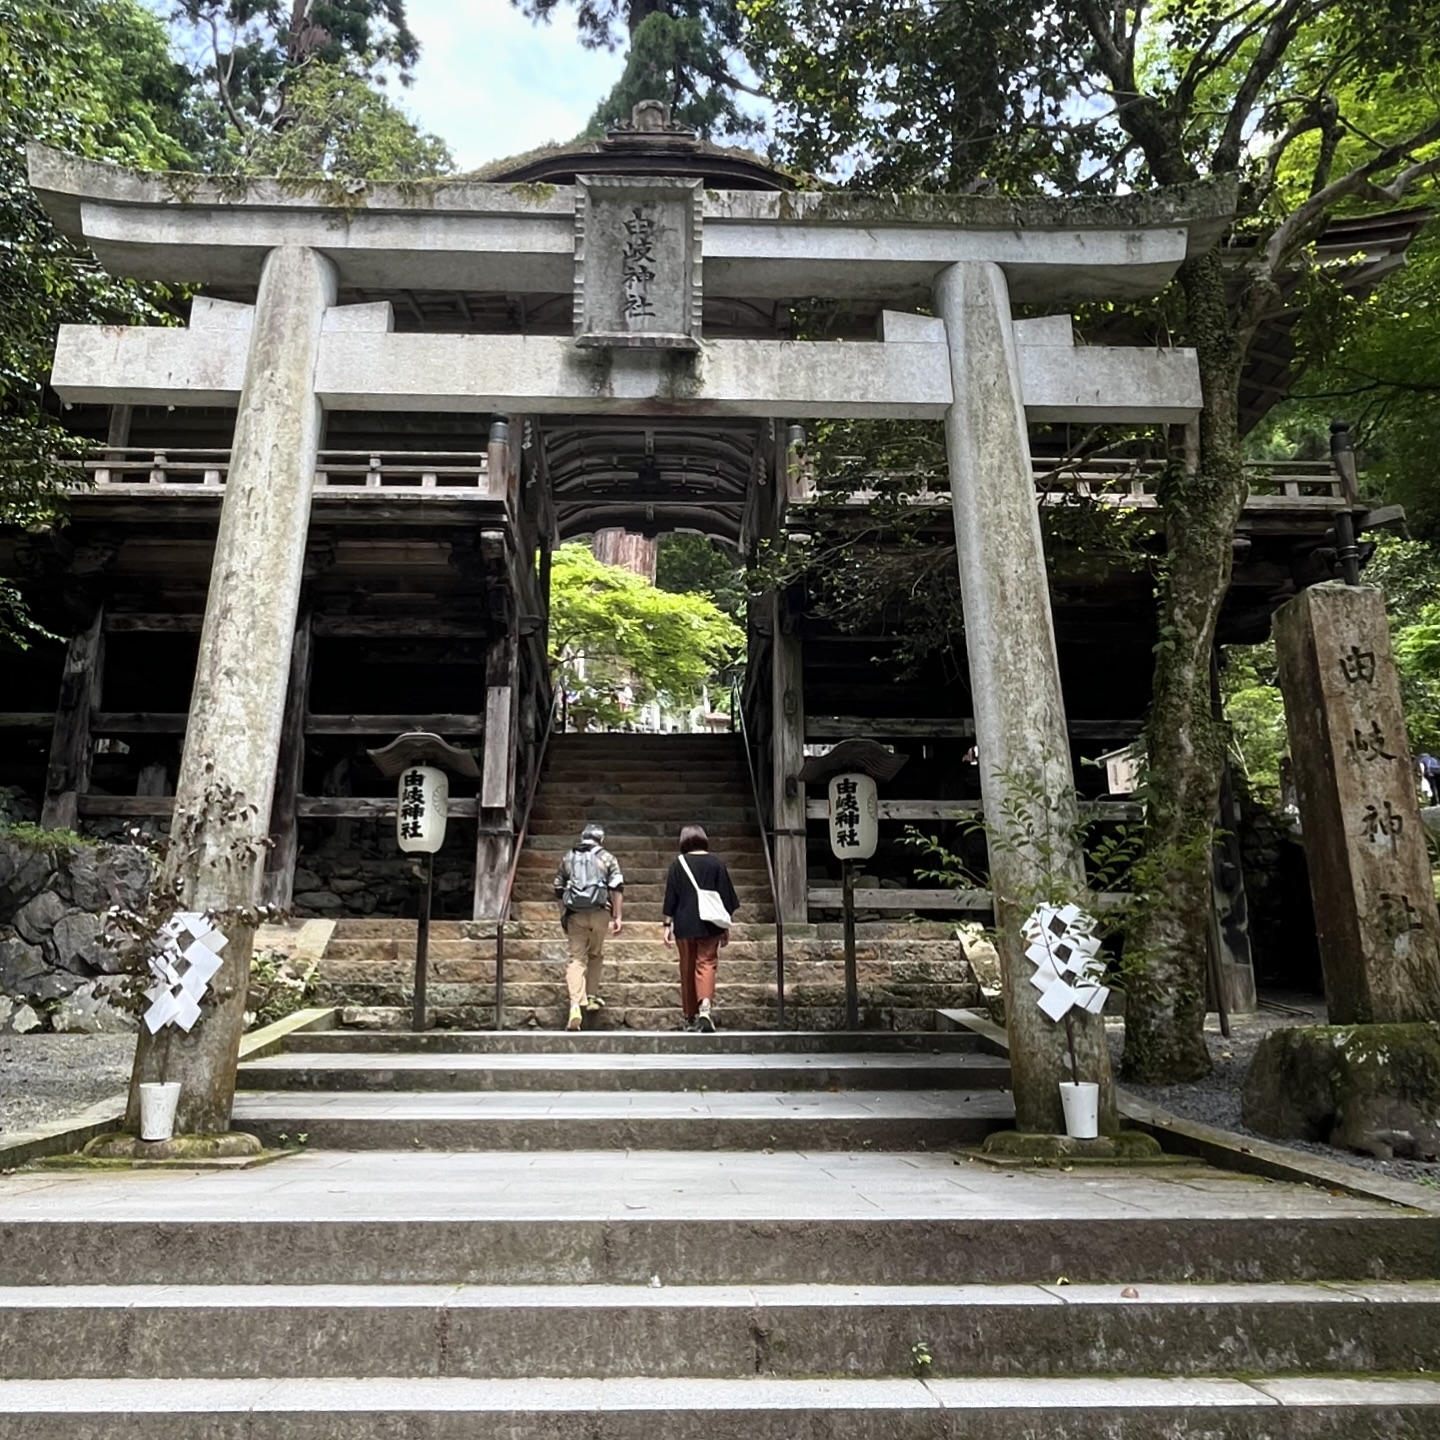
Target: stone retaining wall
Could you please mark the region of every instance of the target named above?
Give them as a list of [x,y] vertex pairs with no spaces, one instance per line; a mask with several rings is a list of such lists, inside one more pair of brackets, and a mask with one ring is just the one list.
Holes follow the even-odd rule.
[[134,1019],[113,1007],[108,999],[118,983],[119,957],[103,940],[104,918],[111,906],[142,907],[150,881],[150,858],[145,850],[127,845],[66,848],[40,845],[0,833],[0,1032],[45,1028],[63,1031],[116,1031],[136,1028]]

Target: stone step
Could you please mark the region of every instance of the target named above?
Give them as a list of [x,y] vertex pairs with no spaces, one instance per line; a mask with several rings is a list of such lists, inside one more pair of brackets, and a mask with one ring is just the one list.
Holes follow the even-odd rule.
[[918,1054],[755,1055],[730,1053],[716,1055],[514,1054],[339,1053],[328,1055],[291,1052],[242,1064],[238,1086],[247,1090],[384,1091],[641,1091],[790,1092],[823,1090],[828,1092],[927,1089],[1000,1089],[1009,1085],[1009,1063],[1003,1057],[974,1053],[939,1056]]
[[[321,983],[317,1002],[340,1007],[344,1024],[349,1028],[399,1029],[411,1024],[411,995],[408,985],[401,983],[331,987]],[[427,1025],[446,1031],[493,1030],[495,1015],[492,991],[478,986],[431,985],[428,992]],[[659,1009],[610,1005],[597,1017],[586,1016],[584,1029],[616,1034],[618,1038],[678,1032],[683,1024],[678,1004]],[[935,1006],[868,1002],[862,990],[859,1020],[877,1033],[891,1032],[924,1038],[933,1034]],[[787,1001],[785,1026],[823,1032],[843,1032],[847,1024],[846,1008],[837,993],[833,1003]],[[506,1017],[507,1033],[539,1031],[564,1032],[569,1004],[561,997],[554,1004],[524,1008],[507,996]],[[780,1026],[774,996],[769,994],[763,1003],[739,1004],[727,1000],[717,1019],[728,1031],[773,1033]]]
[[[648,887],[651,893],[644,895],[632,895],[628,889],[623,913],[625,926],[636,922],[660,924],[663,897],[658,887]],[[556,904],[551,900],[516,900],[512,902],[512,915],[524,924],[556,919]],[[745,915],[752,923],[773,925],[774,911],[768,897],[762,902],[753,898],[739,913]]]
[[1440,1278],[1440,1215],[1387,1207],[1302,1186],[1270,1184],[1197,1166],[1099,1173],[996,1172],[940,1154],[856,1153],[843,1158],[777,1150],[775,1154],[623,1153],[296,1154],[260,1169],[228,1174],[33,1174],[6,1178],[0,1218],[0,1285],[349,1284],[647,1285],[654,1275],[666,1286],[794,1283],[847,1285],[1086,1284],[1420,1282],[1419,1294]]
[[[866,980],[859,985],[860,1009],[883,1007],[911,1008],[932,1019],[936,1009],[962,1007],[975,997],[974,987],[962,983],[906,983]],[[410,1000],[412,978],[396,968],[363,975],[319,976],[322,1004],[384,1003],[403,1005]],[[665,978],[623,982],[604,979],[602,995],[609,1011],[653,1011],[662,1022],[672,1010],[678,1019],[680,996],[678,973]],[[547,1009],[554,1024],[563,1024],[568,1006],[566,982],[558,967],[549,979],[516,981],[506,974],[506,1004],[516,1009]],[[722,965],[716,987],[717,1020],[724,1024],[735,1023],[732,1018],[745,1009],[774,1010],[776,984],[770,979],[735,980],[727,978]],[[493,1004],[493,969],[476,969],[476,979],[430,977],[426,999],[433,1005],[462,1004],[486,1006]],[[787,1007],[844,1007],[844,981],[837,977],[826,981],[786,982]],[[596,1018],[603,1028],[616,1023],[614,1016],[605,1013]],[[396,996],[386,1003],[374,999],[378,993]],[[450,974],[472,974],[468,969]]]
[[1245,1372],[1273,1376],[1330,1370],[1352,1375],[1424,1371],[1434,1363],[1440,1292],[1376,1282],[1354,1286],[1158,1285],[1124,1298],[1121,1286],[839,1286],[457,1285],[89,1286],[46,1292],[30,1287],[0,1288],[0,1379],[287,1378],[364,1376],[382,1359],[387,1374],[399,1377],[527,1378],[541,1362],[549,1378],[580,1378],[909,1377],[918,1336],[931,1356],[925,1377],[1167,1376]]
[[746,776],[742,789],[707,765],[703,778],[704,790],[682,776],[652,771],[621,779],[607,775],[568,778],[545,773],[536,800],[537,806],[558,800],[584,807],[635,807],[650,801],[670,812],[703,817],[698,823],[704,823],[713,810],[753,809],[754,802]]
[[[969,991],[974,985],[961,963],[950,957],[929,961],[865,956],[856,964],[859,983],[889,986],[936,985]],[[630,983],[666,983],[677,976],[676,950],[659,944],[627,943],[623,941],[607,943],[603,964],[601,986]],[[510,983],[545,983],[562,980],[570,959],[563,942],[507,941],[504,973]],[[327,983],[339,985],[352,978],[362,982],[390,978],[408,978],[413,975],[413,954],[385,957],[367,953],[327,955],[320,970]],[[494,947],[451,943],[444,948],[460,954],[428,953],[427,976],[432,979],[450,983],[485,983],[494,976]],[[776,970],[773,947],[738,942],[722,952],[718,972],[726,985],[774,983]],[[844,959],[834,954],[824,959],[789,956],[785,967],[787,988],[818,984],[844,984]]]
[[[676,844],[679,826],[675,821],[640,817],[618,825],[607,826],[605,846],[619,858],[639,849],[668,849]],[[535,849],[565,851],[574,846],[579,831],[571,816],[553,818],[532,815],[527,831],[526,846]],[[712,849],[728,861],[748,845],[752,853],[761,854],[761,842],[758,829],[754,823],[728,822],[706,826]]]
[[[532,900],[548,899],[554,904],[555,896],[553,881],[555,872],[553,865],[534,865],[518,871],[512,898]],[[621,860],[627,898],[639,887],[653,888],[661,895],[668,879],[668,866],[637,866]],[[730,875],[737,892],[742,897],[760,895],[771,896],[768,874],[763,867],[730,866]]]
[[640,1378],[515,1380],[295,1378],[291,1379],[10,1381],[0,1384],[0,1440],[89,1440],[124,1434],[169,1440],[390,1440],[401,1435],[437,1440],[712,1440],[793,1440],[800,1435],[845,1440],[1031,1440],[1042,1435],[1064,1440],[1312,1440],[1325,1435],[1357,1440],[1431,1440],[1440,1435],[1440,1383],[1423,1377],[1352,1379],[1322,1376],[1248,1380],[1224,1378],[944,1379],[787,1379],[754,1376],[732,1380]]
[[284,1039],[284,1052],[322,1055],[395,1053],[584,1056],[605,1054],[687,1056],[739,1055],[752,1057],[819,1055],[961,1055],[985,1050],[982,1038],[967,1030],[913,1034],[891,1032],[777,1031],[745,1032],[730,1030],[711,1035],[659,1032],[649,1033],[504,1031],[338,1030],[293,1032]]
[[902,1092],[869,1091],[844,1094],[754,1091],[745,1093],[518,1091],[485,1094],[402,1091],[293,1094],[250,1090],[236,1094],[233,1125],[256,1134],[268,1145],[280,1146],[303,1134],[310,1149],[371,1150],[676,1150],[853,1149],[924,1150],[982,1143],[987,1134],[1013,1122],[1010,1097],[994,1091],[919,1090]]
[[[623,857],[617,855],[628,878],[631,873],[646,870],[658,871],[661,879],[676,856],[675,847],[655,848],[652,840],[647,848],[626,851]],[[738,851],[732,846],[723,857],[733,876],[743,872],[753,872],[757,884],[768,885],[763,853],[758,838],[753,845]],[[528,844],[520,853],[517,865],[517,877],[530,872],[541,872],[548,881],[554,876],[562,852],[532,848]]]

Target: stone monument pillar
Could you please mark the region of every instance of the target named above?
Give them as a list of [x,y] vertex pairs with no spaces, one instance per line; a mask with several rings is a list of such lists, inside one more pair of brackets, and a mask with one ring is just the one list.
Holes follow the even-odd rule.
[[321,420],[314,375],[325,311],[335,301],[336,279],[332,263],[310,248],[287,246],[271,251],[262,270],[212,568],[165,873],[183,909],[223,912],[217,923],[228,940],[201,1019],[188,1033],[169,1025],[154,1035],[140,1031],[126,1128],[138,1124],[138,1082],[162,1079],[182,1082],[176,1132],[220,1132],[229,1128],[254,926],[233,913],[258,905],[304,563]]
[[1275,613],[1274,630],[1330,1019],[1333,1024],[1440,1021],[1440,927],[1418,802],[1416,769],[1409,749],[1382,594],[1377,590],[1334,583],[1308,588]]
[[[958,562],[997,930],[997,947],[1002,967],[1018,1129],[1041,1132],[1064,1132],[1058,1082],[1070,1079],[1064,1031],[1036,1007],[1020,926],[1034,905],[1057,894],[1084,901],[1084,858],[1076,841],[1076,801],[1016,348],[1005,273],[994,263],[961,263],[942,271],[934,287],[935,312],[945,322],[955,398],[945,422]],[[1101,1133],[1112,1133],[1118,1124],[1102,1019],[1086,1015],[1075,1017],[1080,1079],[1101,1084]],[[1027,820],[1049,836],[1042,846],[1029,845],[1019,834]],[[1031,791],[1038,789],[1044,814],[1035,814]]]

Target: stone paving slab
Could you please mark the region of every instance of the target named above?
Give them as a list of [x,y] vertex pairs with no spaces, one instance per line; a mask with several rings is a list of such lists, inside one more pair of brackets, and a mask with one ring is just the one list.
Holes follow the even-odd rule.
[[1232,1379],[1016,1380],[660,1380],[646,1379],[473,1381],[455,1379],[211,1381],[201,1393],[188,1381],[7,1382],[0,1385],[0,1438],[99,1440],[101,1436],[218,1437],[222,1440],[366,1440],[403,1435],[414,1440],[505,1437],[509,1440],[637,1440],[662,1434],[665,1440],[793,1440],[797,1437],[855,1440],[929,1440],[962,1435],[969,1440],[1028,1440],[1041,1433],[1071,1440],[1156,1440],[1203,1435],[1210,1440],[1316,1440],[1323,1435],[1369,1440],[1383,1436],[1425,1440],[1440,1433],[1440,1386],[1426,1380],[1293,1381],[1280,1390]]
[[1370,1200],[1209,1169],[999,1172],[934,1153],[839,1153],[778,1150],[774,1154],[715,1152],[470,1152],[450,1154],[373,1151],[300,1153],[272,1167],[223,1176],[189,1172],[140,1173],[22,1172],[0,1178],[0,1221],[197,1220],[255,1221],[268,1216],[309,1223],[344,1218],[383,1221],[508,1219],[691,1219],[863,1220],[885,1215],[916,1220],[1091,1219],[1153,1217],[1172,1221],[1373,1218],[1404,1224],[1404,1212]]
[[533,1054],[338,1052],[323,1055],[292,1053],[247,1064],[239,1071],[239,1084],[244,1090],[333,1091],[423,1090],[428,1091],[676,1091],[845,1091],[881,1087],[894,1090],[932,1089],[1003,1089],[1011,1082],[1008,1059],[980,1054],[803,1055],[677,1054],[668,1056],[603,1053]]
[[817,1149],[917,1149],[980,1144],[988,1133],[1013,1122],[1013,1103],[1007,1092],[973,1090],[733,1091],[579,1090],[397,1091],[240,1091],[235,1099],[234,1124],[257,1134],[267,1146],[283,1145],[304,1134],[312,1147],[333,1149],[544,1150],[745,1150],[805,1146]]
[[0,1378],[363,1376],[381,1362],[394,1375],[521,1378],[534,1372],[538,1355],[551,1376],[742,1377],[757,1373],[796,1377],[824,1374],[874,1378],[910,1375],[917,1336],[925,1339],[931,1358],[927,1377],[1230,1373],[1381,1373],[1419,1370],[1433,1363],[1440,1290],[1431,1285],[1423,1311],[1398,1283],[1365,1294],[1339,1285],[1083,1286],[1083,1299],[1035,1285],[883,1286],[333,1285],[12,1287],[0,1291]]

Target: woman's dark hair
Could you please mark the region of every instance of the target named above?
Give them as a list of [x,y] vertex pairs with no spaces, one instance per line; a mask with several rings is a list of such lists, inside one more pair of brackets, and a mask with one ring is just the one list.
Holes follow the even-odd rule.
[[679,838],[679,850],[682,855],[697,851],[703,851],[708,850],[708,837],[704,829],[698,825],[693,824],[682,827]]

